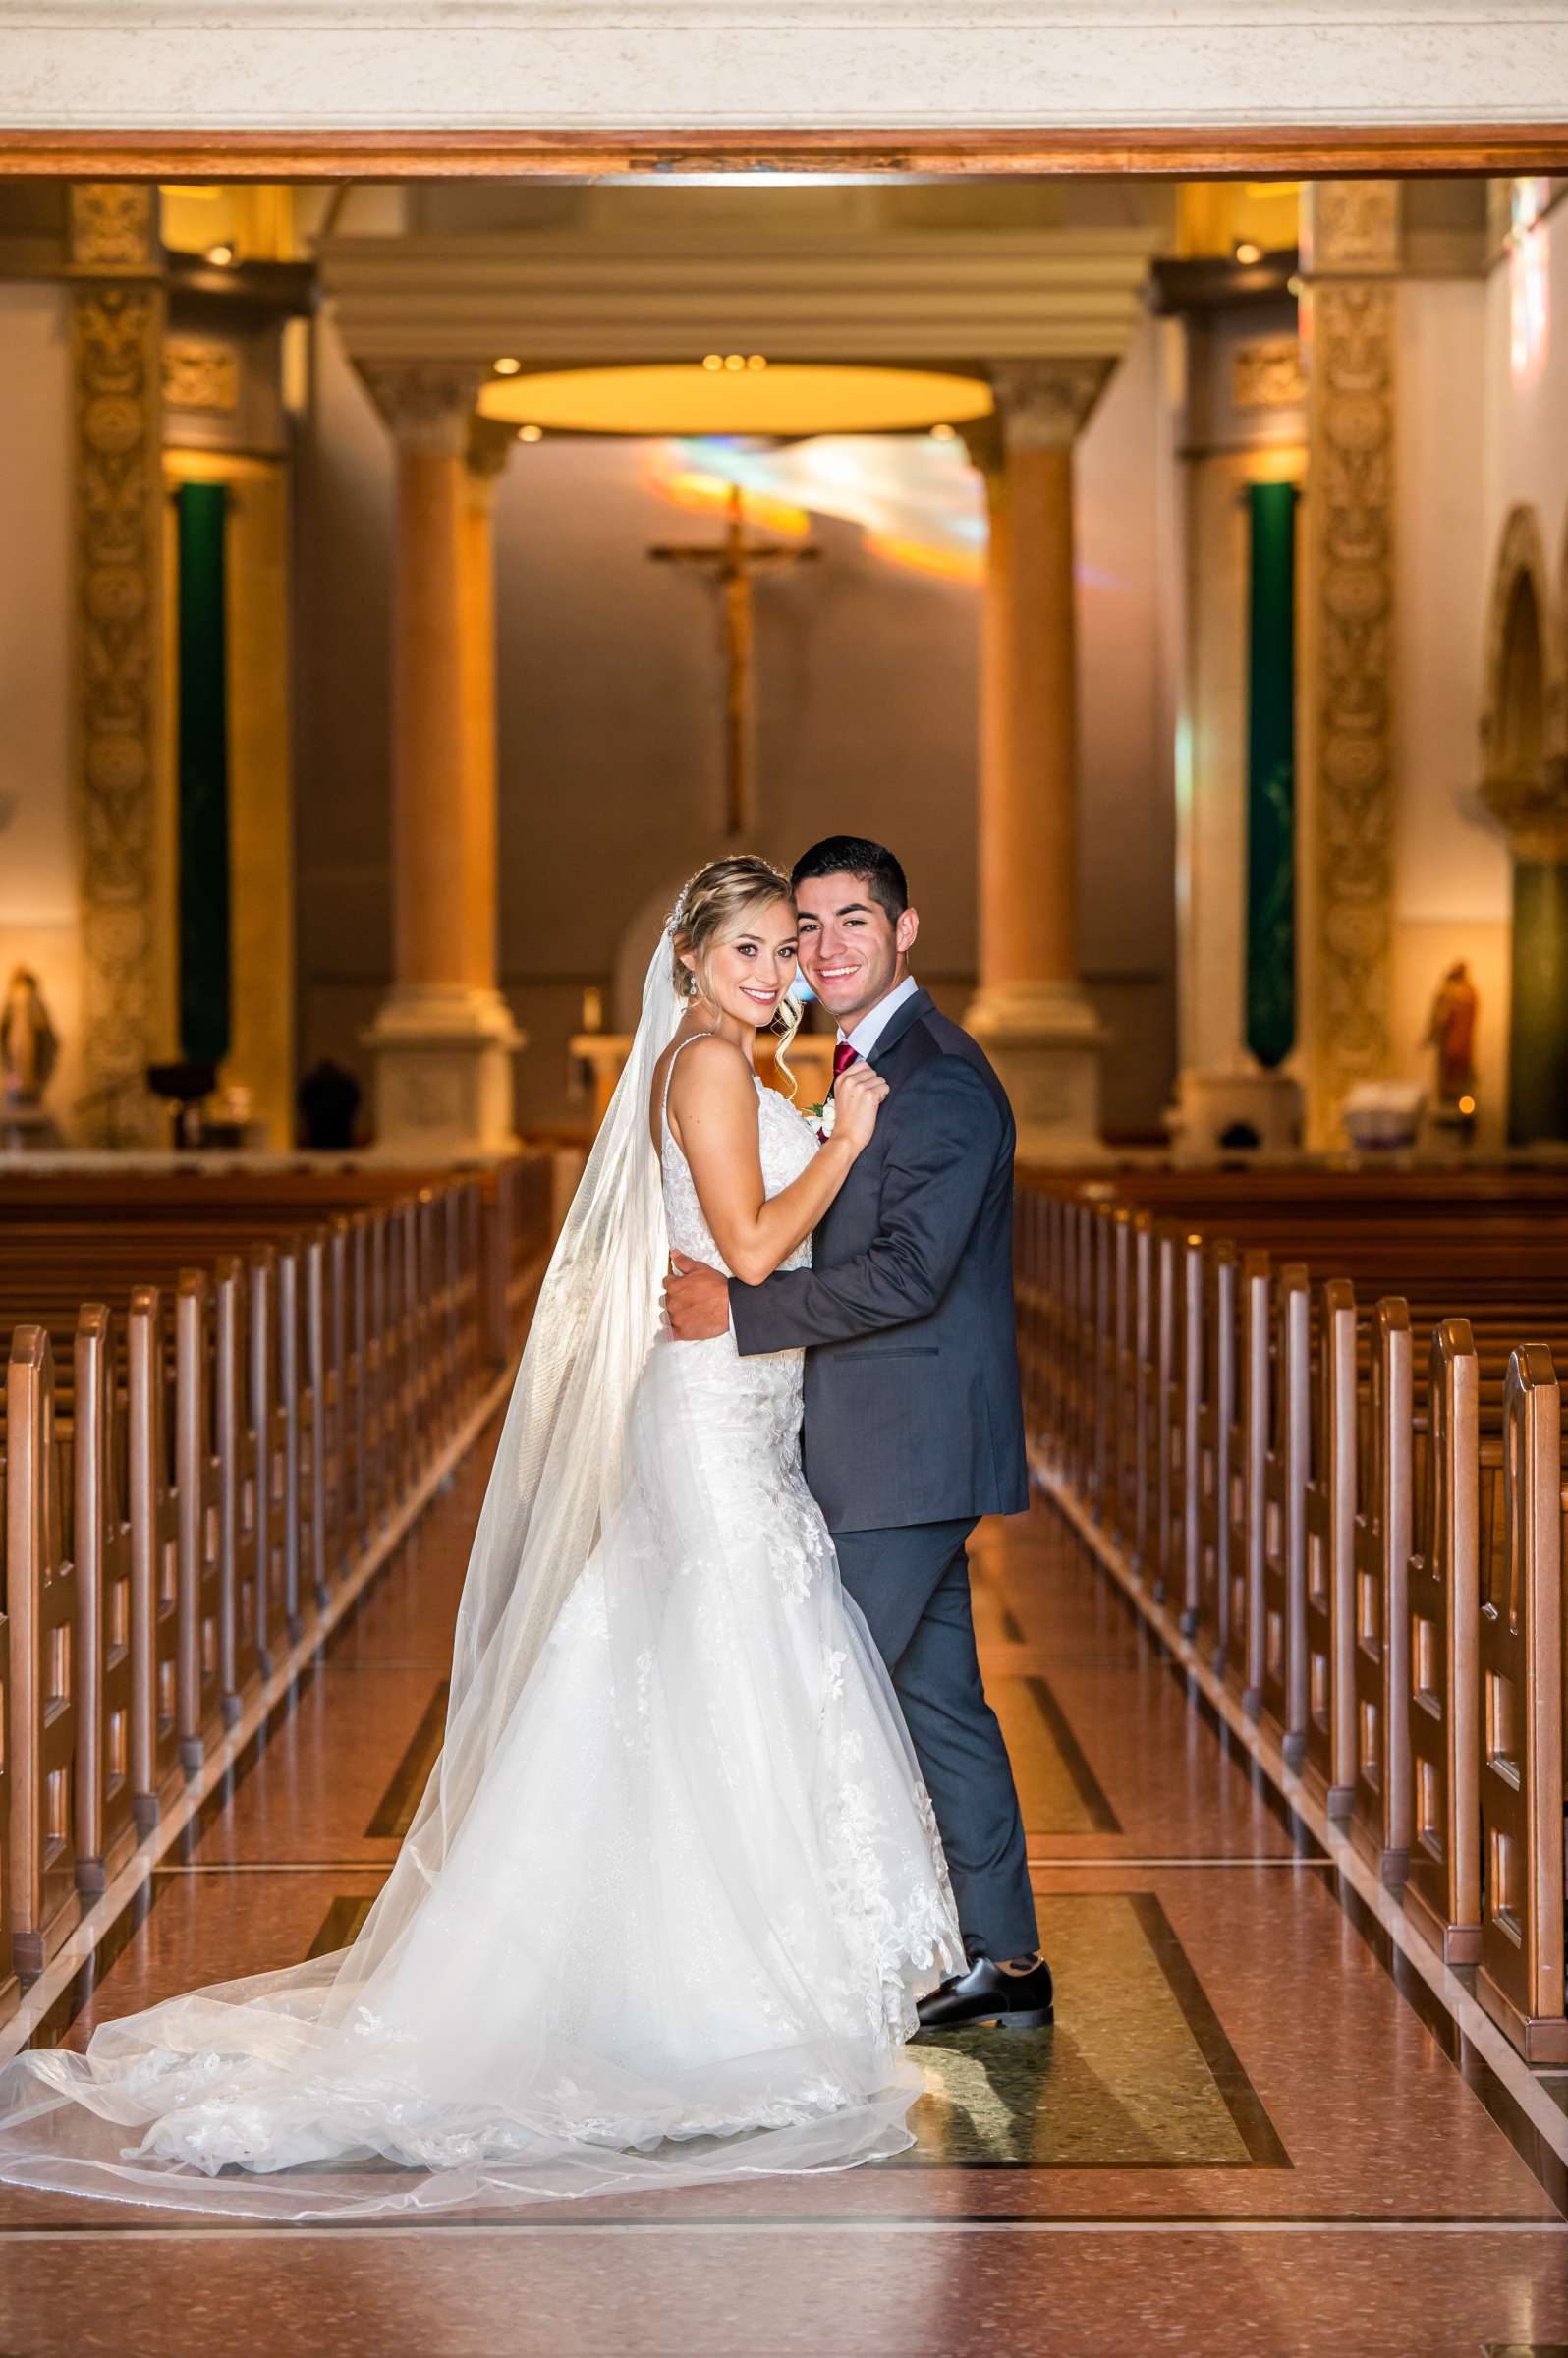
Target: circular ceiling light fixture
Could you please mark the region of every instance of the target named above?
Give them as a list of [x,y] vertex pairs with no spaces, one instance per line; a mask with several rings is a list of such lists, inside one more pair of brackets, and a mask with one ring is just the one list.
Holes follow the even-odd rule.
[[484,415],[561,431],[656,437],[743,436],[803,437],[822,434],[924,431],[988,415],[993,407],[990,389],[980,378],[928,370],[772,362],[755,368],[745,356],[708,356],[700,363],[548,371],[484,385],[477,404]]

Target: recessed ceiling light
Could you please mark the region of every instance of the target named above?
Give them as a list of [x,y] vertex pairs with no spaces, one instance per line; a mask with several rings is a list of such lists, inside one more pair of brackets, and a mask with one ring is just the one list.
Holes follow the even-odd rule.
[[494,373],[503,376],[512,376],[520,373],[522,363],[517,359],[510,356],[496,359],[493,365]]
[[230,245],[220,243],[212,246],[206,250],[205,258],[208,262],[218,266],[226,266],[232,264],[235,258],[234,249]]
[[1237,263],[1246,266],[1254,265],[1261,259],[1261,250],[1256,243],[1249,241],[1242,241],[1237,243],[1234,250],[1234,257]]

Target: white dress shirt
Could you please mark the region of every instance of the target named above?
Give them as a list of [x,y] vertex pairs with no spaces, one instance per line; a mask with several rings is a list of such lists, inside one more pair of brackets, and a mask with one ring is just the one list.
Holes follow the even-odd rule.
[[907,975],[904,981],[868,1011],[848,1035],[840,1028],[837,1037],[840,1041],[847,1040],[862,1058],[870,1057],[896,1010],[918,991],[920,986],[913,977]]

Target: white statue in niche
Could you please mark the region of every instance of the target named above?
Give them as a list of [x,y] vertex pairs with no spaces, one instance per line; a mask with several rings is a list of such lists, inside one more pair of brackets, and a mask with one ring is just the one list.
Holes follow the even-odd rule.
[[20,964],[12,972],[0,1012],[0,1143],[7,1145],[49,1144],[55,1140],[54,1127],[42,1110],[42,1097],[59,1058],[59,1040],[41,993],[36,975]]

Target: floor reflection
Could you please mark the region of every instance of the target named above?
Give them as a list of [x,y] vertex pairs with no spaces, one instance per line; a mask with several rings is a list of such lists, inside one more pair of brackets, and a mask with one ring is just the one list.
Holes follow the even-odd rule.
[[1033,2034],[975,2028],[915,2049],[927,2091],[913,2116],[919,2144],[907,2162],[925,2166],[1083,2168],[1288,2166],[1288,2158],[1156,1899],[1147,1893],[1069,1893],[1040,1899],[1041,1934],[1057,1979],[1057,2028]]

